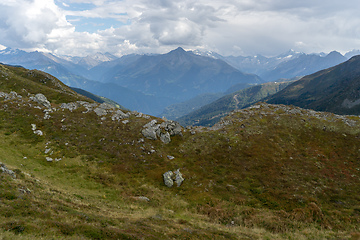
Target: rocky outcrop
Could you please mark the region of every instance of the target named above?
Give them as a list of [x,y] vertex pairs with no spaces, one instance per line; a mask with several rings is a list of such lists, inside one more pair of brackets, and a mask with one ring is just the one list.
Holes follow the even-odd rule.
[[34,96],[35,97],[30,97],[31,100],[34,101],[48,109],[52,108],[51,107],[51,104],[47,99],[42,93],[39,93]]
[[22,97],[22,96],[13,91],[12,90],[9,94],[4,92],[0,92],[0,97],[2,97],[6,100],[8,100],[21,99]]
[[0,163],[0,171],[11,176],[11,177],[15,179],[16,177],[16,175],[14,171],[10,170],[1,162]]
[[172,187],[174,184],[174,180],[176,183],[179,188],[184,180],[184,179],[180,171],[180,169],[177,169],[177,170],[173,172],[171,171],[167,171],[167,172],[163,174],[164,184],[168,187]]
[[171,136],[173,136],[177,135],[182,136],[182,128],[179,123],[178,123],[174,121],[167,121],[163,122],[160,124],[158,124],[158,121],[154,119],[148,123],[143,126],[142,132],[143,136],[149,139],[154,140],[160,138],[160,140],[166,144],[171,142]]
[[125,118],[128,118],[129,116],[130,115],[126,114],[120,110],[118,110],[114,112],[111,118],[114,122],[116,120],[118,121]]

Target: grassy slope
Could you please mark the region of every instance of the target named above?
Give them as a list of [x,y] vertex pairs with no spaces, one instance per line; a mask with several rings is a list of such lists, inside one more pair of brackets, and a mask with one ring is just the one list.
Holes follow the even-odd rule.
[[[16,171],[18,177],[15,181],[5,174],[1,174],[0,209],[0,236],[5,238],[32,239],[36,238],[83,239],[187,239],[283,239],[293,238],[300,239],[348,238],[359,236],[360,200],[358,195],[360,183],[359,118],[350,116],[341,118],[332,114],[318,113],[282,106],[265,105],[236,112],[227,118],[217,130],[200,131],[194,135],[186,131],[183,137],[173,137],[170,144],[149,140],[141,141],[140,128],[149,121],[132,115],[128,124],[113,122],[109,116],[102,120],[94,113],[83,113],[84,109],[79,109],[72,112],[59,110],[51,113],[51,119],[43,120],[43,110],[27,106],[26,92],[43,92],[57,109],[59,103],[79,100],[80,96],[63,86],[61,95],[47,87],[41,74],[31,81],[18,77],[29,75],[27,70],[12,69],[7,76],[1,78],[1,91],[8,92],[13,88],[22,95],[25,103],[18,100],[1,100],[0,111],[0,159],[7,167]],[[181,187],[167,188],[162,181],[162,172],[180,168],[186,180]],[[44,148],[52,148],[53,157],[63,157],[60,162],[46,162]],[[44,132],[44,136],[36,136],[31,130],[31,122]],[[150,202],[139,200],[138,196],[147,196]],[[176,158],[170,161],[166,155],[171,155]],[[19,71],[11,77],[11,71]],[[26,86],[28,91],[20,92]],[[24,81],[18,89],[19,81]],[[149,154],[152,148],[156,153]],[[0,76],[7,70],[2,69]]]

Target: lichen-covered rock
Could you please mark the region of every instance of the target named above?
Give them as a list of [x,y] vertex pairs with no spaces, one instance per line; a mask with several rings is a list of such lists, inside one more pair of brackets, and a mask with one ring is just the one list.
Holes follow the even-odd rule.
[[167,171],[167,172],[163,174],[164,183],[168,188],[169,186],[169,188],[173,186],[174,182],[173,180],[174,174],[172,171]]
[[167,144],[171,142],[171,140],[169,132],[164,132],[166,133],[160,133],[159,136],[160,134],[160,139],[163,143]]
[[30,99],[34,101],[48,109],[51,108],[51,104],[47,99],[42,93],[39,93],[34,96],[35,97],[30,97]]
[[157,138],[157,136],[155,128],[149,127],[150,128],[146,128],[142,130],[142,135],[147,138],[152,140],[156,140]]
[[178,123],[174,121],[166,121],[160,124],[157,124],[157,120],[154,119],[148,123],[143,126],[142,134],[146,137],[150,139],[155,140],[160,137],[160,140],[166,144],[167,144],[171,142],[171,136],[178,135],[182,135],[182,128],[179,123]]
[[105,103],[103,103],[101,104],[95,109],[94,110],[95,113],[99,116],[103,116],[107,114],[108,112],[108,110],[113,109],[115,108],[109,104]]
[[79,103],[71,102],[69,103],[62,103],[60,107],[60,108],[65,109],[67,109],[71,111],[72,113],[72,111],[77,109],[78,108],[80,104]]
[[184,179],[180,171],[180,169],[176,169],[178,170],[174,171],[175,172],[169,171],[163,174],[163,176],[164,182],[167,187],[172,187],[175,181],[177,185],[177,187],[180,187]]
[[118,111],[115,111],[111,118],[112,118],[113,121],[117,120],[118,121],[125,118],[126,118],[130,117],[120,110],[116,110]]
[[177,185],[177,187],[180,187],[182,183],[184,180],[184,179],[180,171],[180,169],[176,169],[178,170],[174,171],[175,177],[175,181]]
[[182,128],[180,124],[178,122],[170,120],[167,120],[161,124],[161,126],[165,131],[169,132],[170,136],[180,135],[181,137],[182,133]]
[[158,121],[154,119],[154,120],[151,121],[143,126],[143,128],[145,128],[154,127],[157,122]]

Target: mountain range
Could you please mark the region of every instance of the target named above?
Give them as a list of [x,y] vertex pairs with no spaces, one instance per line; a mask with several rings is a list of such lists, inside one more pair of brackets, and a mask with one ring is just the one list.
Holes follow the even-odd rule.
[[290,85],[283,90],[266,99],[267,102],[272,103],[278,103],[298,106],[319,111],[325,111],[340,114],[347,114],[360,115],[360,56],[353,56],[350,60],[338,65],[304,77]]
[[[344,61],[349,57],[357,53],[355,50],[348,53],[344,56],[337,52],[333,52],[329,54],[307,54],[290,51],[275,57],[266,57],[259,55],[252,57],[225,57],[212,52],[186,51],[180,47],[166,54],[138,55],[134,54],[123,56],[119,58],[108,53],[103,54],[99,53],[84,58],[76,57],[58,57],[48,53],[36,52],[25,52],[20,50],[8,49],[0,51],[0,62],[16,65],[20,65],[32,69],[38,69],[53,75],[69,86],[82,89],[108,98],[127,108],[158,116],[164,116],[174,119],[199,108],[215,100],[215,96],[220,97],[248,87],[270,81],[297,78],[335,65]],[[177,106],[173,109],[183,109],[176,114],[166,114],[173,106]]]
[[271,82],[255,86],[226,95],[213,102],[187,113],[183,116],[175,119],[185,126],[190,125],[210,126],[214,124],[222,117],[237,109],[247,107],[258,101],[263,101],[273,104],[279,104],[292,105],[304,108],[340,114],[353,115],[360,115],[360,54],[353,57],[345,62],[330,68],[328,68],[294,81],[280,82]]

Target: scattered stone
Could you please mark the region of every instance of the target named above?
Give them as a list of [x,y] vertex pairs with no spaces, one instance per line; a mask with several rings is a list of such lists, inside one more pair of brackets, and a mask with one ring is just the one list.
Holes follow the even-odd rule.
[[52,162],[53,160],[54,159],[50,157],[46,157],[47,162]]
[[135,197],[135,199],[143,201],[147,201],[148,203],[150,200],[150,199],[144,196],[138,196],[140,197]]
[[123,124],[125,124],[129,123],[129,120],[126,120],[122,121]]
[[36,129],[36,124],[31,124],[32,130],[33,131],[37,130]]
[[6,174],[10,175],[13,179],[16,179],[16,175],[14,171],[10,170],[1,162],[0,163],[0,171],[1,171]]
[[51,148],[46,148],[45,150],[45,154],[48,154],[51,150]]
[[167,155],[167,157],[170,161],[171,160],[175,159],[175,157],[170,155]]
[[25,187],[21,188],[19,188],[19,191],[22,193],[26,194],[30,194],[31,192],[31,190]]
[[43,132],[40,130],[36,130],[35,129],[34,134],[40,135],[38,136],[43,136]]

